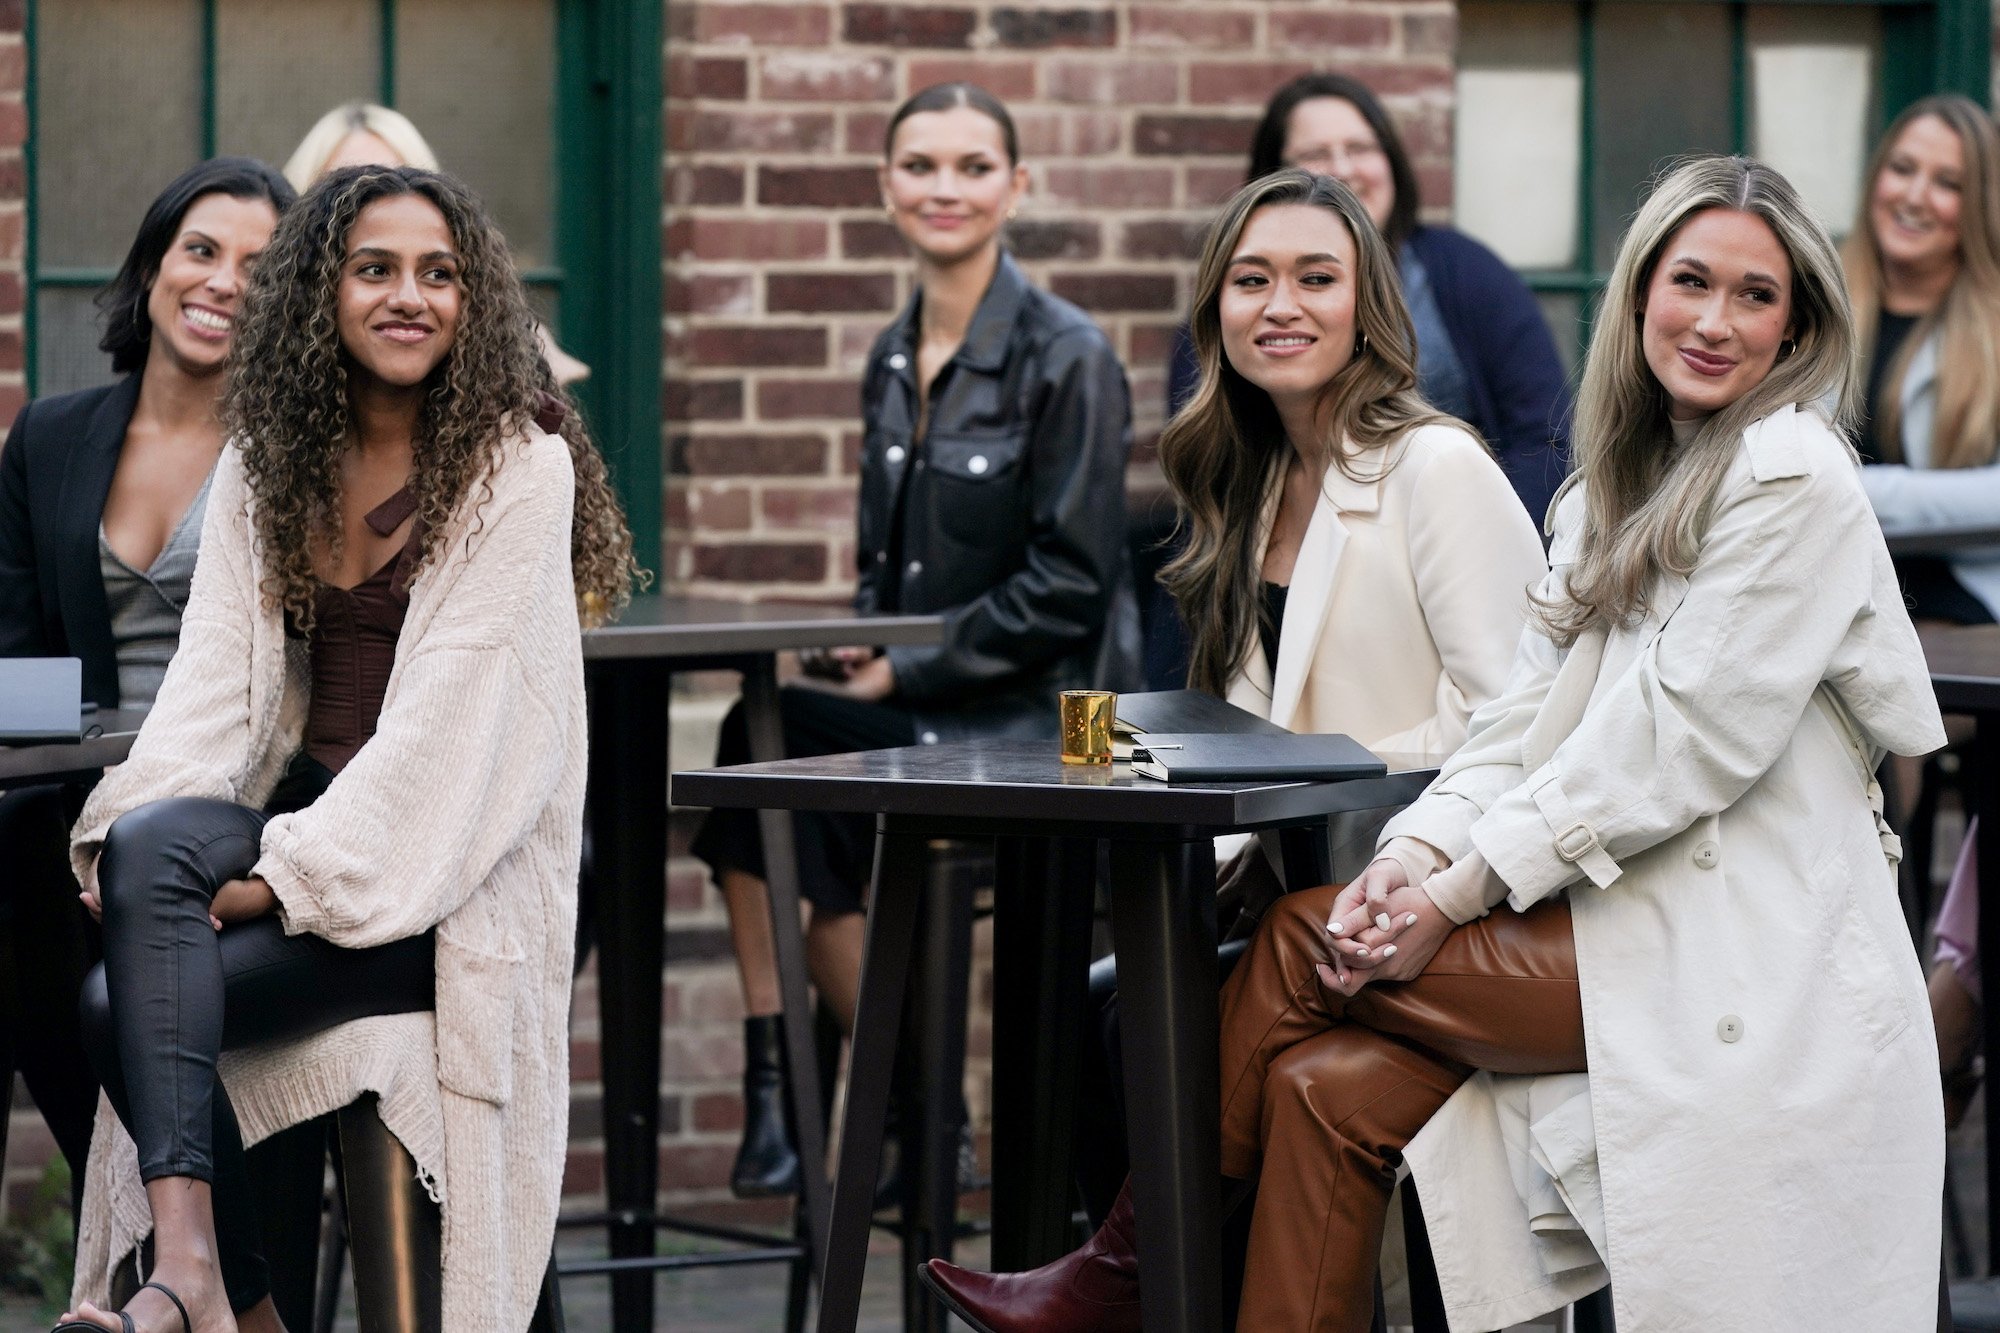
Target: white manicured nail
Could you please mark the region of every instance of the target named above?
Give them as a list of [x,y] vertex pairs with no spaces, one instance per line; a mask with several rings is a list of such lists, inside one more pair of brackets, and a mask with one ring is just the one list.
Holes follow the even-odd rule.
[[1410,913],[1406,915],[1404,924],[1409,927],[1418,923],[1418,918],[1415,913]]
[[1378,913],[1375,919],[1375,923],[1378,929],[1385,931],[1389,930],[1392,926],[1392,921],[1389,915],[1386,913]]
[[1357,946],[1357,952],[1358,956],[1366,957],[1369,956],[1369,952],[1366,946]]
[[1330,933],[1336,936],[1344,934],[1344,923],[1337,919],[1329,924],[1328,929]]
[[1397,951],[1397,946],[1392,944],[1387,946],[1383,950],[1383,956],[1386,958],[1394,955]]

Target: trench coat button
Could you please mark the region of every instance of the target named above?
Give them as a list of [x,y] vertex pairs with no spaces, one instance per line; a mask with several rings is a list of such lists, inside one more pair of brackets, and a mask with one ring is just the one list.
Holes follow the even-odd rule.
[[922,571],[923,567],[921,560],[911,560],[906,567],[906,573],[911,576],[919,575]]
[[875,559],[877,563],[886,564],[888,557],[888,553],[885,549],[875,553]]
[[938,743],[939,738],[937,733],[933,731],[924,731],[920,738],[922,743],[926,745],[934,745]]
[[907,367],[909,358],[904,354],[899,352],[890,356],[887,363],[891,369],[901,370]]
[[886,461],[892,464],[900,464],[906,456],[906,450],[901,446],[889,446],[885,452]]
[[1744,1029],[1743,1020],[1737,1015],[1729,1014],[1722,1017],[1717,1024],[1717,1035],[1724,1043],[1733,1044],[1741,1039]]
[[1702,841],[1694,850],[1692,856],[1693,863],[1699,868],[1705,870],[1714,868],[1719,863],[1719,847],[1714,841]]
[[988,470],[989,464],[988,459],[983,455],[974,455],[967,461],[967,468],[973,475],[982,475]]

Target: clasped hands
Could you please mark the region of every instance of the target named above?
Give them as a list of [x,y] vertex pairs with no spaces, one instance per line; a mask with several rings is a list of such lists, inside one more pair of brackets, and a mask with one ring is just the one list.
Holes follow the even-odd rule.
[[880,701],[895,692],[895,677],[889,658],[878,649],[867,647],[837,647],[804,650],[799,653],[800,668],[806,676],[825,683],[833,691],[866,701]]
[[[275,911],[279,903],[268,883],[260,875],[227,881],[216,893],[209,904],[209,918],[212,925],[219,932],[225,925],[254,919]],[[102,904],[96,893],[85,890],[78,897],[95,920],[102,921]]]
[[1374,861],[1338,894],[1327,923],[1330,962],[1316,964],[1321,981],[1330,989],[1350,998],[1371,981],[1406,981],[1420,975],[1455,926],[1420,886],[1411,884],[1402,863],[1385,856]]

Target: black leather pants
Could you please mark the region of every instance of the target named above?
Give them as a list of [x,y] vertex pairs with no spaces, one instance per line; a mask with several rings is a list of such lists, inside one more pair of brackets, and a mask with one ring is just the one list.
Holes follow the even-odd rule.
[[225,882],[248,875],[258,858],[261,832],[269,815],[228,802],[177,797],[146,805],[118,819],[108,833],[98,867],[106,956],[86,981],[80,1006],[84,1043],[115,1110],[137,1144],[142,1179],[185,1175],[212,1183],[222,1274],[234,1309],[246,1309],[268,1294],[269,1279],[259,1248],[259,1230],[235,1115],[215,1070],[220,1051],[259,1043],[298,1039],[357,1018],[430,1009],[434,1006],[434,939],[428,934],[369,949],[344,949],[312,935],[287,936],[275,914],[215,931],[208,919],[208,903]]

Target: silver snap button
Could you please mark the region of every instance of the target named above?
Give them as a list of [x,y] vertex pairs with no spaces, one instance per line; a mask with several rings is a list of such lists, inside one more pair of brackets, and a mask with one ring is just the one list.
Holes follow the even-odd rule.
[[1719,847],[1714,841],[1704,841],[1695,848],[1692,857],[1693,863],[1700,869],[1712,869],[1719,861]]
[[1741,1039],[1744,1029],[1743,1021],[1738,1015],[1730,1014],[1722,1017],[1717,1024],[1717,1035],[1725,1043],[1734,1044]]
[[933,745],[938,743],[939,739],[938,734],[933,731],[924,731],[921,736],[922,743],[926,745]]
[[908,364],[908,359],[906,355],[899,352],[890,356],[887,363],[891,369],[898,370],[904,369]]
[[901,446],[889,446],[885,452],[886,460],[891,464],[900,464],[906,456],[906,450]]
[[886,563],[888,556],[887,550],[882,550],[875,553],[875,558],[878,563]]
[[968,460],[967,466],[969,471],[975,475],[982,475],[988,470],[989,464],[988,459],[982,455],[975,455]]
[[907,574],[914,576],[921,573],[923,567],[921,560],[913,560],[908,563],[906,570]]

